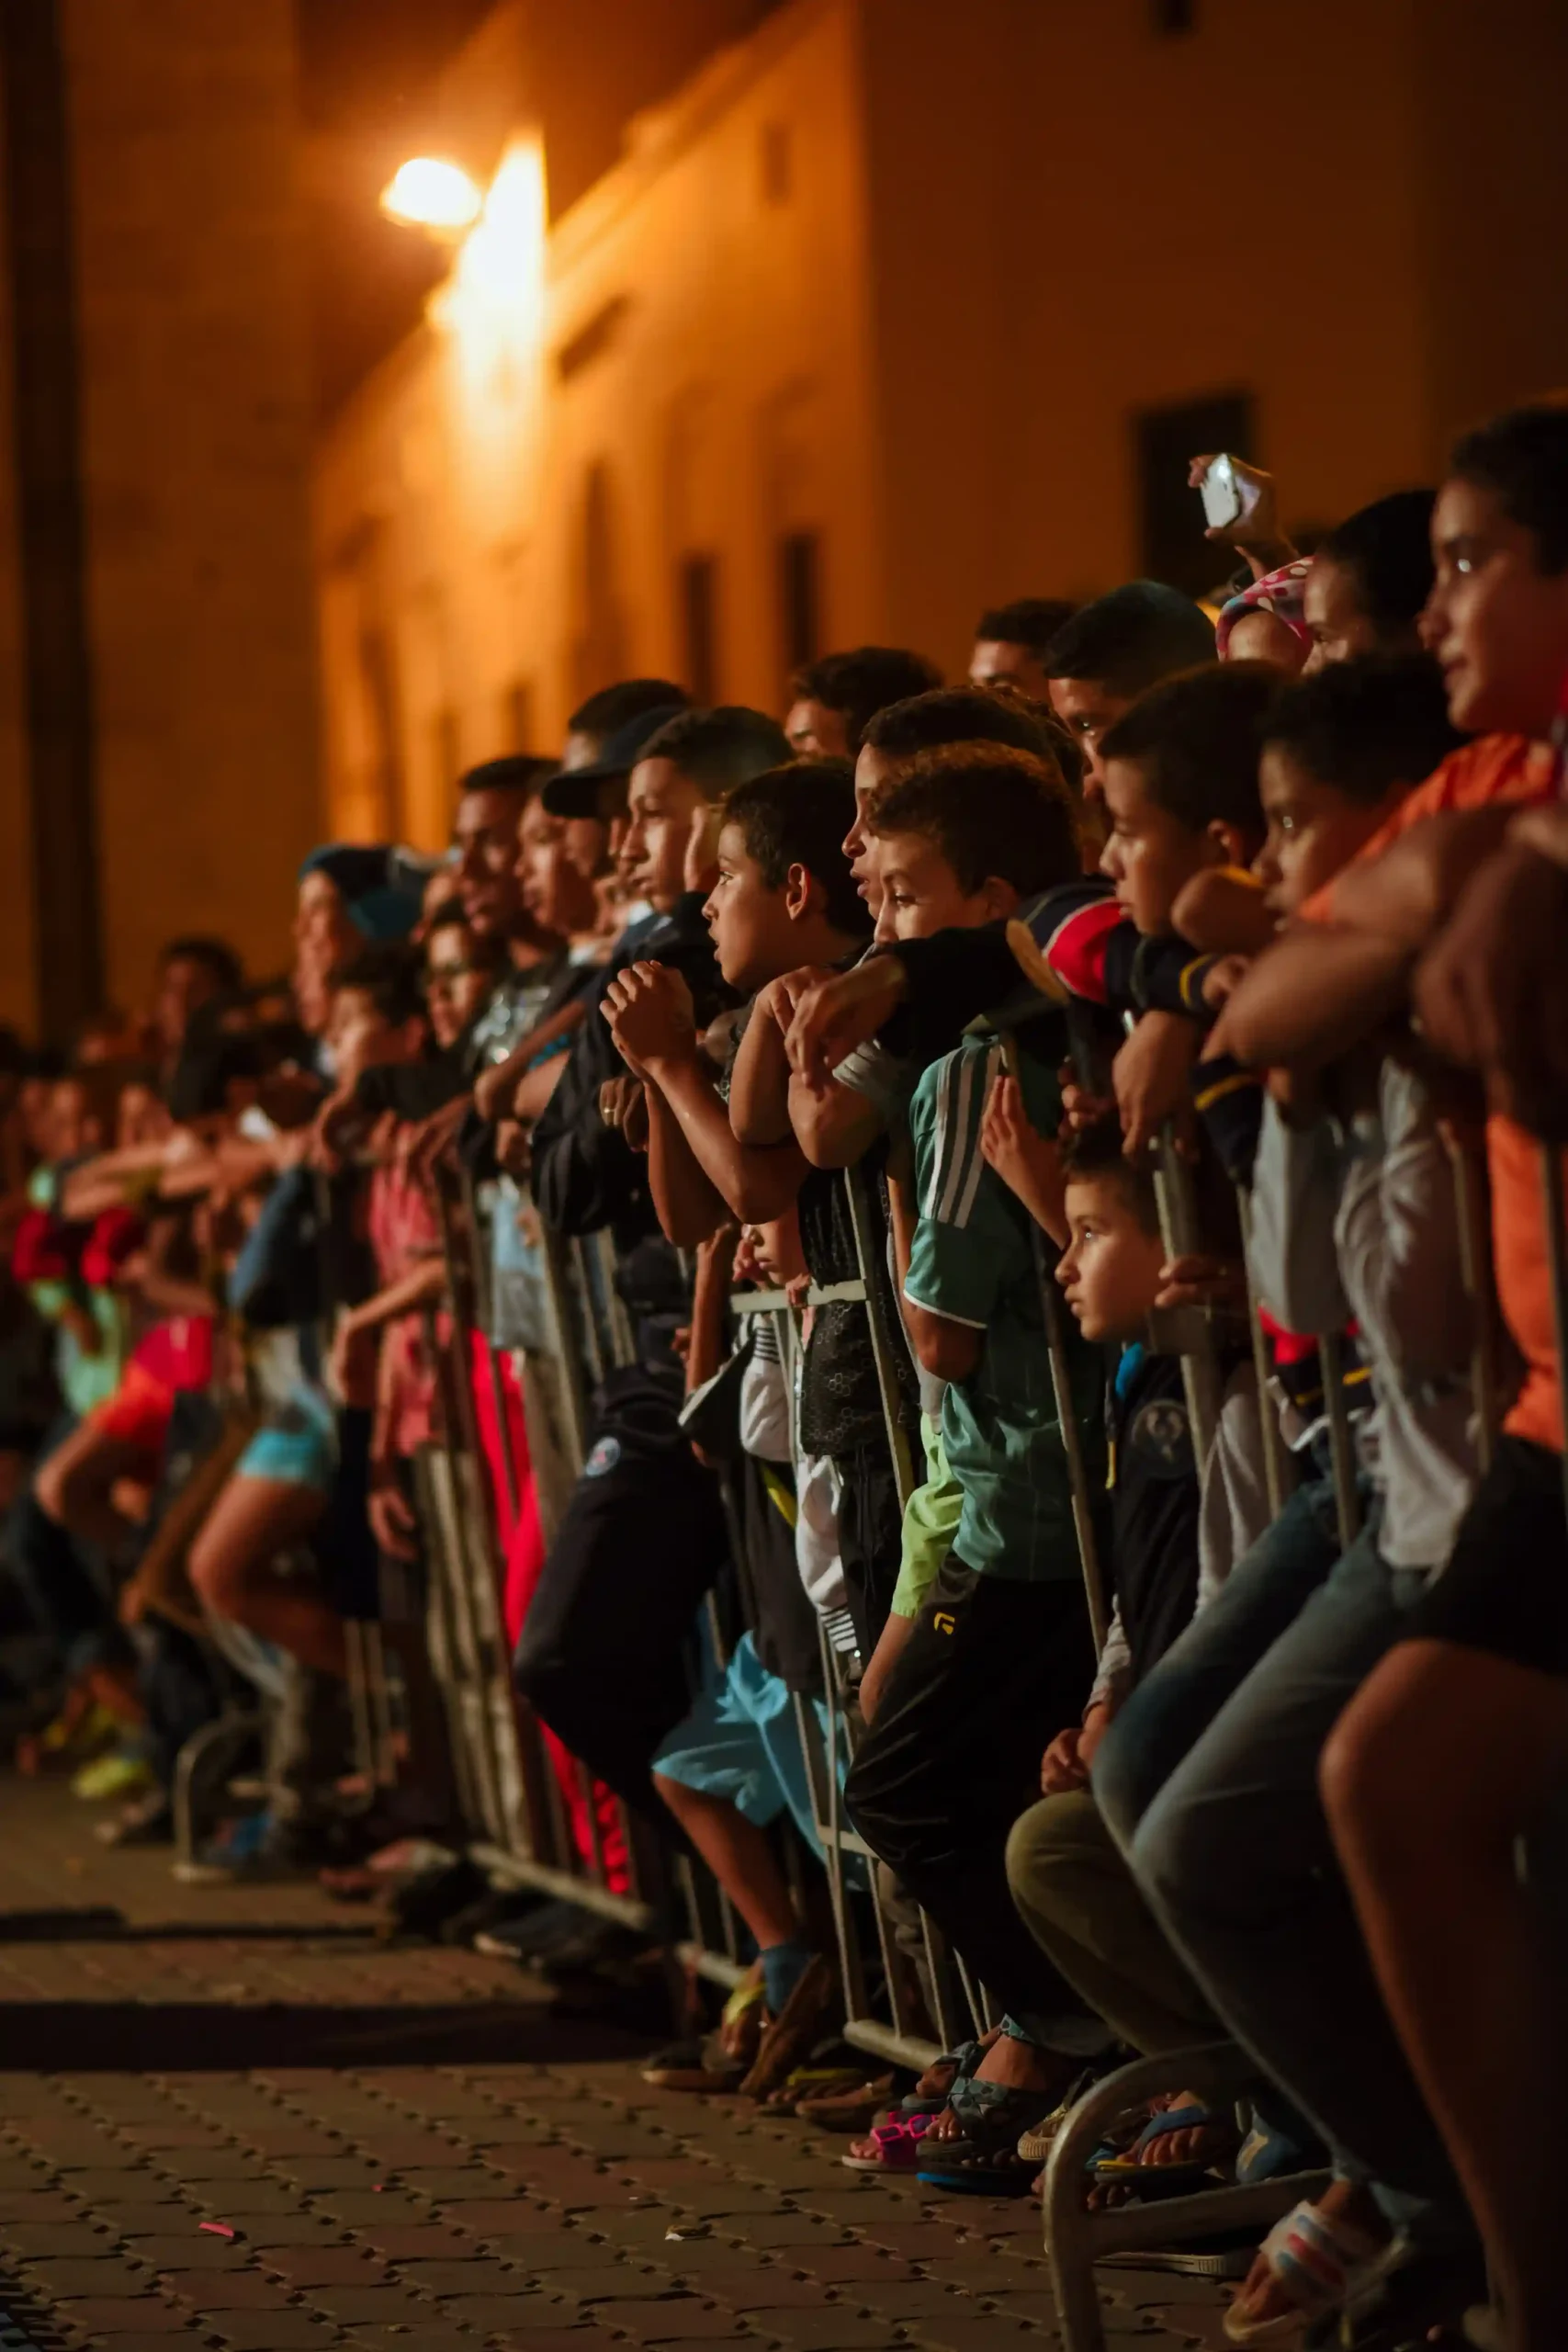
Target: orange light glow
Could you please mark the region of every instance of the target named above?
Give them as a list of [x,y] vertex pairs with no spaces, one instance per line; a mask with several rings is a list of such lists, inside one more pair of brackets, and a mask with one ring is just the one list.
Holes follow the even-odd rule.
[[435,157],[416,157],[403,163],[380,196],[381,211],[400,223],[422,227],[437,235],[455,236],[468,229],[480,214],[484,199],[473,178],[456,163]]

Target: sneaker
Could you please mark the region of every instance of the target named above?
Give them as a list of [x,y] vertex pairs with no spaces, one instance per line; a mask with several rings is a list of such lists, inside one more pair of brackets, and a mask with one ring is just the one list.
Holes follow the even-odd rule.
[[153,1781],[153,1773],[144,1756],[122,1747],[81,1766],[73,1776],[70,1784],[72,1794],[82,1801],[96,1803],[117,1798],[127,1799],[144,1793]]
[[187,1860],[177,1860],[172,1867],[172,1875],[181,1883],[195,1886],[230,1884],[253,1866],[263,1851],[271,1823],[269,1815],[257,1812],[231,1824],[197,1855]]
[[199,1886],[268,1882],[309,1876],[333,1858],[334,1841],[329,1830],[313,1825],[278,1822],[271,1814],[260,1813],[243,1817],[192,1860],[173,1865],[174,1874],[180,1883]]

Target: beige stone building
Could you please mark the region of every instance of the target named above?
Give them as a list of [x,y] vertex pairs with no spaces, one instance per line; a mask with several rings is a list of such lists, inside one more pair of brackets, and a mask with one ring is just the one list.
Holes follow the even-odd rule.
[[294,30],[289,0],[41,0],[0,17],[0,96],[6,115],[4,287],[0,287],[0,428],[11,458],[0,469],[0,1016],[62,1035],[107,996],[127,1005],[143,999],[158,943],[181,929],[222,932],[265,969],[284,958],[293,867],[321,825],[320,737],[309,529],[310,408],[296,187]]

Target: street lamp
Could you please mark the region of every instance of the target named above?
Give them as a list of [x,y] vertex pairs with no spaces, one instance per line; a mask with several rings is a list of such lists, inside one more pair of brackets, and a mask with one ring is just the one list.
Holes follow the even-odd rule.
[[423,156],[406,160],[382,192],[379,200],[381,211],[398,223],[421,227],[438,239],[454,239],[463,234],[479,216],[484,202],[481,192],[470,175],[451,160]]

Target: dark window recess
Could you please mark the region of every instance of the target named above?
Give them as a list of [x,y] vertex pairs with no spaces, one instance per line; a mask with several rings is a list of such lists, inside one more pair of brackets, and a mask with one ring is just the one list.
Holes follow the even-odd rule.
[[784,205],[789,200],[793,188],[793,159],[791,128],[788,124],[774,119],[762,124],[760,143],[761,188],[764,200],[771,205]]
[[705,708],[717,702],[717,571],[716,559],[710,554],[691,554],[682,559],[678,571],[684,682],[695,704]]
[[502,723],[507,751],[515,753],[526,753],[532,749],[532,696],[529,684],[523,680],[514,680],[505,688],[502,698]]
[[462,766],[459,726],[457,713],[448,707],[437,711],[433,723],[434,757],[443,787],[449,788],[454,783]]
[[812,531],[783,536],[778,546],[779,604],[784,665],[786,674],[817,658],[820,646],[820,550],[818,536]]
[[1201,597],[1223,582],[1241,560],[1220,543],[1207,541],[1201,495],[1188,486],[1189,464],[1195,455],[1225,452],[1249,458],[1254,451],[1254,406],[1251,395],[1236,391],[1143,413],[1135,418],[1142,573]]
[[1156,34],[1168,36],[1186,34],[1196,29],[1198,10],[1197,0],[1152,0],[1152,17]]

